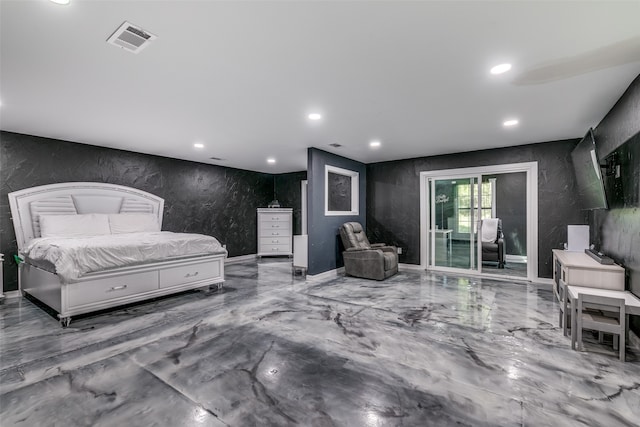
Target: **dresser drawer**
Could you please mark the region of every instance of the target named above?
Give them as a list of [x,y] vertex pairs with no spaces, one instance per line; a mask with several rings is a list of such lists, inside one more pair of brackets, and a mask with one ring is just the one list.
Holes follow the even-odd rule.
[[291,215],[290,215],[286,213],[260,213],[259,216],[260,221],[268,221],[283,222],[287,223],[290,221]]
[[270,237],[261,237],[260,240],[260,246],[263,247],[275,245],[289,245],[291,241],[291,237],[289,236],[274,236]]
[[260,254],[266,254],[270,253],[275,254],[281,253],[283,254],[287,254],[291,253],[291,248],[290,244],[268,244],[260,246]]
[[220,260],[208,261],[210,262],[190,264],[161,270],[159,278],[160,282],[160,288],[165,288],[202,280],[219,278],[221,273]]
[[71,308],[88,304],[101,302],[117,298],[159,289],[158,288],[158,273],[155,271],[149,271],[121,277],[123,278],[115,277],[95,280],[87,282],[73,283],[68,285],[68,306]]
[[291,236],[291,230],[289,224],[283,224],[271,223],[267,225],[261,224],[260,231],[260,237],[286,236]]

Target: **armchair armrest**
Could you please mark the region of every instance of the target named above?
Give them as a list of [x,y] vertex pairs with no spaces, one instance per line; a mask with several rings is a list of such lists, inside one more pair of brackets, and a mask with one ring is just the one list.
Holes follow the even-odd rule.
[[388,246],[384,243],[376,243],[374,244],[370,244],[371,248],[378,248],[386,246]]

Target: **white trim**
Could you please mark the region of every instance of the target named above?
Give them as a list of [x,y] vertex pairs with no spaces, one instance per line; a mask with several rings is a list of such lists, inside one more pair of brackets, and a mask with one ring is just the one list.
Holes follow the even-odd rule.
[[335,278],[344,275],[344,266],[339,268],[330,270],[314,275],[307,274],[306,276],[307,280],[318,281],[322,281]]
[[240,263],[248,261],[255,261],[258,255],[254,254],[247,254],[249,255],[244,255],[232,257],[229,257],[224,260],[225,264],[233,264]]
[[308,188],[308,180],[302,180],[301,183],[301,234],[304,235],[308,234],[307,231],[307,212],[308,206],[307,208]]
[[[325,196],[325,216],[336,216],[359,215],[359,172],[344,169],[329,165],[325,165],[325,186],[324,190]],[[329,194],[328,177],[329,173],[332,173],[351,177],[351,211],[330,211],[328,206],[329,198]]]
[[517,255],[509,255],[505,254],[505,261],[507,262],[520,263],[527,263],[527,256]]
[[400,263],[398,264],[399,270],[410,270],[421,271],[425,271],[425,269],[423,266],[416,264],[410,264]]
[[[428,239],[427,233],[428,229],[429,209],[427,202],[429,193],[428,188],[429,179],[452,179],[476,176],[521,172],[526,172],[527,226],[527,280],[538,281],[538,163],[533,162],[493,165],[477,167],[427,171],[420,172],[420,265],[426,269],[428,264],[427,256],[429,252],[427,247]],[[464,270],[456,270],[461,273],[470,274]],[[442,271],[439,267],[431,270]]]

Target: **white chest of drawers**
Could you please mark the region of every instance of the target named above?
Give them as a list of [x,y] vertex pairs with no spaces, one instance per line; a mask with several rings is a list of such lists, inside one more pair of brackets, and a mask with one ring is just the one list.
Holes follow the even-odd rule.
[[258,256],[292,256],[292,208],[257,208],[258,238]]

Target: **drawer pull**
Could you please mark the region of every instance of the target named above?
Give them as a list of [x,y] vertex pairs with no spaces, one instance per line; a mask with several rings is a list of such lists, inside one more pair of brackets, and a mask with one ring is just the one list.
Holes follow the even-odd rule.
[[185,278],[194,277],[198,275],[198,271],[194,272],[196,273],[190,274],[188,273],[184,276]]
[[272,228],[279,228],[279,225],[272,225]]
[[280,249],[278,248],[272,248],[272,251],[277,251]]
[[272,235],[279,235],[279,233],[272,233]]
[[126,283],[125,285],[115,286],[113,287],[109,290],[107,292],[115,291],[119,290],[123,290],[127,288],[127,287]]
[[272,243],[279,243],[279,240],[277,239],[273,240],[272,239]]

